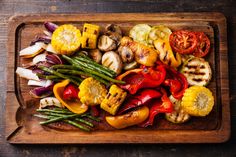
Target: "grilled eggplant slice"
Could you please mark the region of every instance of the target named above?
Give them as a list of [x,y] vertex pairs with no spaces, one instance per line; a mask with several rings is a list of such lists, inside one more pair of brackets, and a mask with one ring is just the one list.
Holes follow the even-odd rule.
[[181,71],[185,76],[186,77],[189,84],[190,85],[206,86],[210,81],[212,77],[212,71],[210,66],[209,63],[202,58],[193,57],[189,59],[183,64]]

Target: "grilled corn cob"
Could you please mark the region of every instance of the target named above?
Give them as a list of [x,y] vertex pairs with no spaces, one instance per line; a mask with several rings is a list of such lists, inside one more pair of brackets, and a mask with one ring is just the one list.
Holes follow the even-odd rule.
[[80,43],[81,33],[79,29],[78,29],[74,26],[70,24],[66,24],[58,27],[53,33],[51,41],[52,46],[58,53],[63,54],[70,55],[74,53],[74,52],[80,48]]
[[95,49],[97,44],[97,40],[99,33],[99,27],[98,25],[94,25],[85,23],[83,28],[83,32],[81,40],[81,44],[82,48]]
[[192,86],[185,90],[184,96],[183,96],[181,105],[183,109],[184,110],[189,114],[193,116],[204,116],[208,115],[211,111],[214,105],[214,98],[211,91],[207,88],[202,86]]
[[115,85],[112,85],[109,90],[109,92],[106,97],[102,102],[101,104],[101,108],[113,115],[115,115],[118,109],[125,99],[127,94],[124,90]]
[[106,96],[107,95],[107,91],[104,85],[103,85],[98,81],[91,77],[90,77],[83,80],[79,87],[80,91],[78,95],[78,98],[79,96],[81,102],[87,105],[96,105],[101,104],[101,103]]

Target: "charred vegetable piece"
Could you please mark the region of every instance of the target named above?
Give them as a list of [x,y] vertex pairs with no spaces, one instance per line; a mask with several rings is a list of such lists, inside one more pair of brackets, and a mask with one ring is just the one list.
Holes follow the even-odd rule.
[[209,63],[202,58],[193,57],[189,59],[183,64],[181,71],[187,79],[187,80],[190,86],[191,85],[206,86],[210,81],[212,77],[212,71],[210,66]]
[[127,71],[116,78],[119,80],[121,80],[127,82],[123,85],[120,85],[121,88],[129,91],[130,94],[134,94],[139,90],[143,88],[153,88],[158,87],[163,83],[164,83],[166,75],[166,70],[164,66],[162,65],[154,67],[145,67],[142,69],[135,69]]
[[147,44],[146,39],[151,29],[151,27],[149,25],[145,24],[138,24],[136,25],[130,30],[129,35],[133,40],[144,44],[147,45],[148,45],[148,42]]
[[194,52],[193,53],[194,56],[199,57],[204,57],[209,53],[210,49],[210,40],[204,32],[195,32],[195,34],[197,37],[198,41],[197,46]]
[[62,105],[58,99],[54,97],[47,97],[45,98],[44,98],[40,100],[40,104],[39,109],[40,109],[50,106],[56,106],[60,108],[62,108]]
[[123,115],[115,116],[107,116],[106,119],[107,123],[113,127],[117,129],[122,129],[131,126],[136,125],[141,123],[147,119],[149,115],[149,111],[148,107],[144,106],[140,108],[136,110],[135,110]]
[[104,100],[103,100],[101,104],[101,108],[106,111],[113,115],[115,115],[121,104],[122,104],[126,97],[127,93],[122,89],[115,85],[112,85],[110,88],[108,93]]
[[157,60],[158,56],[158,52],[156,50],[145,45],[134,41],[131,38],[127,37],[123,37],[121,40],[121,46],[126,46],[131,49],[131,50],[134,54],[135,58],[135,61],[139,63],[140,64],[147,66],[154,66],[154,65]]
[[197,46],[198,41],[197,37],[194,32],[193,32],[186,30],[179,30],[172,33],[169,38],[170,44],[172,48],[175,52],[177,52],[181,54],[192,54],[195,50]]
[[181,106],[181,100],[178,100],[176,99],[171,95],[169,98],[172,103],[174,106],[173,112],[169,113],[166,113],[165,116],[167,120],[173,123],[183,123],[189,120],[190,119],[190,115],[183,110]]
[[163,95],[162,94],[161,100],[154,100],[150,103],[151,105],[149,116],[149,118],[144,122],[139,125],[139,126],[144,127],[146,127],[150,125],[153,125],[155,117],[160,113],[171,113],[173,110],[173,106],[171,102],[167,96],[167,94],[164,88],[161,88],[161,91]]
[[184,110],[189,114],[193,116],[204,116],[208,115],[211,111],[214,105],[214,98],[212,93],[208,88],[200,86],[192,86],[185,90],[184,96],[183,96],[181,105]]
[[60,26],[53,32],[51,42],[52,46],[56,51],[57,52],[61,54],[71,55],[77,50],[80,48],[80,43],[81,33],[79,29],[78,29],[74,26],[69,24],[65,24]]
[[108,51],[110,52],[107,52],[103,55],[102,60],[102,65],[110,69],[118,74],[121,73],[122,67],[123,67],[121,59],[119,55],[113,51]]
[[125,46],[120,46],[118,49],[119,54],[121,58],[124,63],[129,63],[133,61],[134,59],[134,54],[129,47]]
[[85,23],[83,29],[83,34],[81,40],[81,45],[82,43],[81,47],[84,48],[91,49],[95,49],[97,44],[97,40],[99,33],[99,29],[101,28],[97,25]]
[[104,35],[100,36],[100,37],[98,41],[98,48],[102,51],[110,51],[116,49],[117,45],[115,41],[108,36]]
[[154,43],[155,48],[159,51],[159,57],[162,62],[172,67],[178,67],[181,63],[181,55],[178,53],[174,53],[172,50],[168,40],[167,39],[163,40],[161,39],[157,39],[159,40],[155,40]]
[[96,63],[100,63],[102,59],[102,54],[99,49],[93,49],[95,50],[90,50],[88,56],[89,54],[89,58],[90,56]]
[[[167,72],[165,80],[163,83],[163,85],[168,86],[170,87],[170,91],[174,98],[178,99],[179,101],[182,98],[185,91],[188,87],[188,83],[186,78],[183,74],[179,72],[175,69],[169,66],[165,65],[166,72]],[[161,63],[159,64],[164,64],[162,63]]]
[[90,77],[83,80],[79,87],[80,91],[78,95],[81,102],[87,105],[96,105],[101,104],[101,103],[105,98],[107,94],[107,91],[104,85],[103,85],[98,81],[91,77]]
[[140,91],[134,95],[128,97],[125,101],[120,109],[119,108],[118,114],[122,114],[127,111],[143,105],[147,105],[149,101],[150,102],[153,99],[157,99],[161,97],[162,95],[158,90],[150,89],[146,88],[148,89],[142,89],[144,90]]
[[108,24],[105,29],[105,31],[106,29],[105,34],[115,41],[118,46],[122,37],[122,32],[121,28],[117,25],[113,24]]

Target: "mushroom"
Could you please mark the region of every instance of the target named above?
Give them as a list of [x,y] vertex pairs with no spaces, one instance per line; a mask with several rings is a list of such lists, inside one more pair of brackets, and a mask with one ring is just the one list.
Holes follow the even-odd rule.
[[99,38],[98,43],[98,48],[102,51],[110,51],[116,49],[117,46],[115,41],[108,36],[104,35],[103,35]]
[[99,49],[94,49],[89,51],[89,55],[95,62],[100,63],[102,59],[102,54]]
[[118,25],[112,24],[108,24],[105,29],[105,34],[109,36],[111,39],[115,40],[118,45],[120,44],[120,41],[122,37],[122,33],[121,29]]
[[125,46],[120,46],[118,49],[119,54],[121,57],[123,62],[125,63],[129,63],[133,61],[134,59],[134,54],[129,47]]
[[105,29],[106,29],[107,32],[111,32],[120,34],[121,36],[122,34],[121,28],[117,25],[113,24],[108,24]]
[[106,52],[102,57],[102,65],[106,67],[107,67],[112,70],[118,74],[122,71],[122,67],[123,67],[122,61],[120,57],[117,53],[113,51],[108,51],[110,52]]

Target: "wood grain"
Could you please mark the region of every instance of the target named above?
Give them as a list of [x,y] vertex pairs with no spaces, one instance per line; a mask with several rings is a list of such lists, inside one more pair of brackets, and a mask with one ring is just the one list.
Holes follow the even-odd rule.
[[[7,139],[12,143],[175,143],[224,142],[229,138],[230,130],[229,100],[227,44],[226,23],[225,17],[222,14],[216,13],[161,13],[157,14],[76,14],[52,15],[19,15],[11,18],[9,23],[8,58],[8,73],[7,100],[6,113],[7,111],[6,121],[11,123],[6,127]],[[214,112],[204,119],[193,120],[193,124],[190,124],[177,128],[160,121],[158,128],[150,130],[136,130],[132,129],[107,131],[96,131],[90,134],[79,132],[69,132],[65,133],[55,130],[43,129],[32,116],[33,109],[29,111],[29,106],[35,104],[28,95],[29,88],[25,85],[26,81],[18,78],[14,73],[16,66],[21,65],[24,60],[20,59],[18,55],[19,50],[28,45],[31,40],[42,28],[42,24],[45,20],[55,22],[58,24],[67,23],[71,23],[76,24],[79,28],[85,21],[95,23],[105,27],[105,24],[114,22],[118,24],[126,30],[138,23],[146,23],[153,25],[163,23],[174,30],[185,28],[206,32],[210,37],[212,44],[214,45],[209,59],[215,73],[215,77],[209,86],[213,91],[216,101]],[[11,122],[15,117],[16,121]]]

